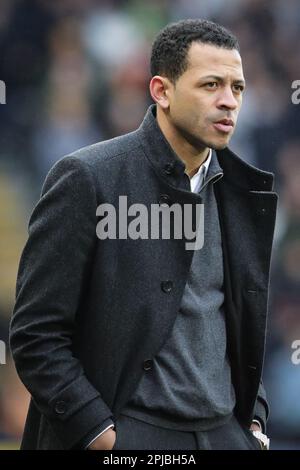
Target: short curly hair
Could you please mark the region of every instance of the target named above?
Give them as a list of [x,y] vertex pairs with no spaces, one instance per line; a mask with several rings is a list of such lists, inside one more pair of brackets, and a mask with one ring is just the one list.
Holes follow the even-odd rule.
[[151,70],[151,75],[162,75],[167,77],[174,83],[184,72],[188,66],[187,54],[192,42],[197,42],[214,45],[223,48],[240,50],[237,38],[228,30],[224,27],[211,21],[199,19],[189,19],[169,24],[160,31],[153,42],[150,62]]

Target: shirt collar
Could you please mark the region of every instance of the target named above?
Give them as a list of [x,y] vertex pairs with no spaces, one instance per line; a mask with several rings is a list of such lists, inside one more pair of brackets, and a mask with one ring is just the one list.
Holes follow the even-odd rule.
[[212,156],[212,151],[213,150],[209,149],[209,153],[207,158],[206,159],[200,166],[198,170],[190,179],[191,190],[194,192],[198,192],[203,184],[208,172],[208,171]]
[[205,161],[201,164],[197,172],[192,176],[191,180],[196,177],[200,177],[203,173],[203,181],[207,178],[211,178],[218,174],[222,173],[223,174],[224,172],[222,168],[219,163],[217,156],[216,151],[212,149],[209,149],[209,154]]

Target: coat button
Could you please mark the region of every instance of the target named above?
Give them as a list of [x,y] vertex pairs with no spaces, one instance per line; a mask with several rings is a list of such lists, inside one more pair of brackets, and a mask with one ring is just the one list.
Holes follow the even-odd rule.
[[172,291],[173,287],[173,282],[169,280],[165,281],[162,281],[161,283],[161,287],[162,291],[166,293],[170,293]]
[[66,410],[66,403],[64,401],[60,401],[56,403],[55,408],[55,412],[58,414],[64,414]]
[[263,208],[262,207],[261,212],[264,216],[266,214],[266,210],[267,209]]
[[161,196],[160,194],[159,203],[160,205],[164,204],[171,205],[171,198],[166,194],[162,194]]
[[150,359],[148,359],[144,361],[143,365],[143,369],[146,371],[151,370],[153,366],[153,361]]
[[164,170],[165,174],[170,175],[174,172],[174,165],[172,163],[168,163],[164,166]]

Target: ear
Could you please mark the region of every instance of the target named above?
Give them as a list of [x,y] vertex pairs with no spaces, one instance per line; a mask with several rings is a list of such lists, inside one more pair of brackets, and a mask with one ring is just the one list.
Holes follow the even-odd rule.
[[152,99],[164,109],[168,109],[170,105],[169,97],[172,84],[171,83],[166,77],[162,77],[162,76],[157,75],[153,77],[152,78],[150,82],[149,87],[149,88]]

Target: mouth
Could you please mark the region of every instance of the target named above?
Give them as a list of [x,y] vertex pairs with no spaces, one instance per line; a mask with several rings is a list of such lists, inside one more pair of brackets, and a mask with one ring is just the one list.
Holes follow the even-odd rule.
[[226,119],[223,119],[212,124],[218,131],[225,133],[229,133],[233,130],[234,126],[234,124],[233,120],[225,118]]

